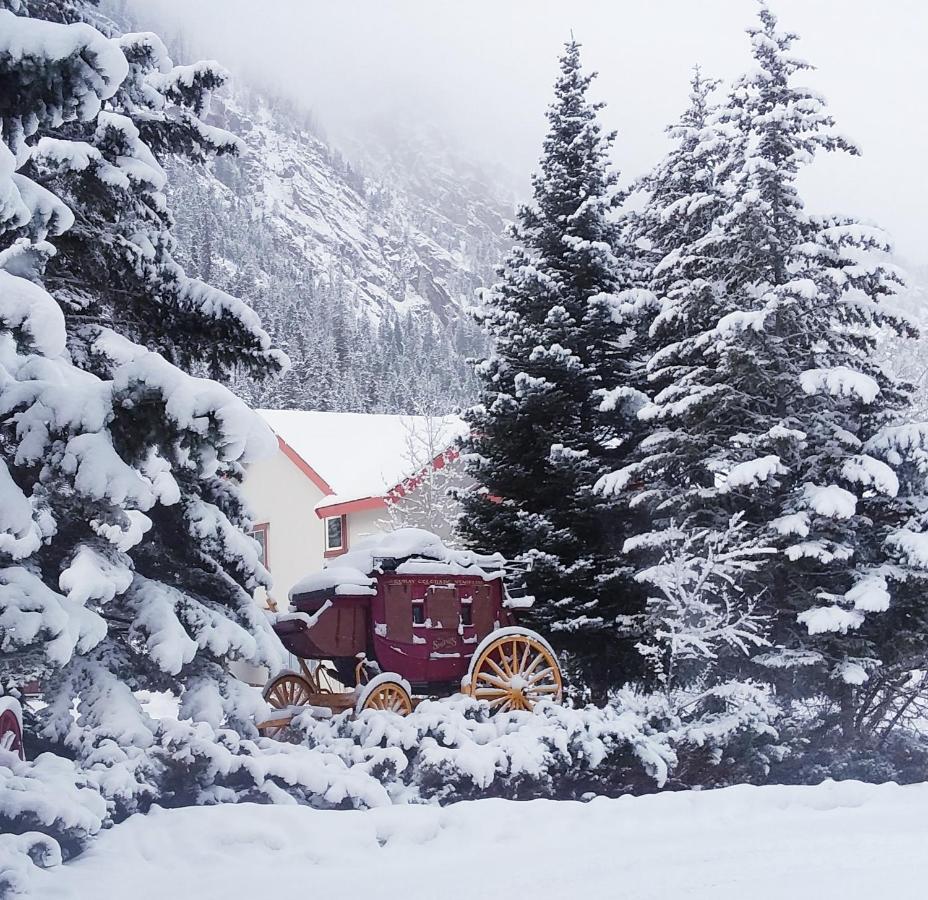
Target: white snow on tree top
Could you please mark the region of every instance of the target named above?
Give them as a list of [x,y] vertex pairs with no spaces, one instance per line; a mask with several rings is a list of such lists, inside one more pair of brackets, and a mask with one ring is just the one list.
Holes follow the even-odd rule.
[[431,446],[437,457],[469,432],[466,423],[456,415],[432,417],[289,410],[259,410],[260,414],[271,427],[333,490],[319,505],[326,505],[371,497],[381,497],[415,473]]
[[447,547],[438,536],[422,529],[402,528],[391,532],[369,536],[357,542],[354,549],[330,561],[321,571],[309,574],[291,588],[289,597],[320,590],[333,590],[338,595],[372,595],[375,591],[372,575],[382,570],[381,565],[384,560],[405,560],[397,570],[404,569],[406,574],[451,575],[476,575],[488,580],[502,577],[505,560],[501,554],[482,554],[467,550],[458,550]]

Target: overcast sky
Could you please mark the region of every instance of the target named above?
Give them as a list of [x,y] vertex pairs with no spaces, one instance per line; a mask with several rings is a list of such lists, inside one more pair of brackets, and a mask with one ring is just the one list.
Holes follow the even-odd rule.
[[[193,52],[218,59],[242,79],[263,79],[313,109],[328,132],[363,138],[363,123],[373,114],[403,122],[427,122],[440,127],[461,149],[526,174],[537,161],[559,50],[572,31],[583,44],[585,65],[600,72],[593,94],[608,103],[603,121],[619,131],[615,158],[627,178],[642,174],[666,148],[662,129],[684,107],[691,66],[698,61],[709,74],[730,79],[751,64],[744,28],[756,14],[753,0],[351,0],[130,0],[143,26],[183,32]],[[911,0],[771,0],[782,24],[802,35],[795,51],[818,67],[803,80],[825,94],[840,130],[862,148],[863,158],[820,161],[802,184],[812,210],[850,213],[888,228],[902,257],[928,265],[928,101],[928,1]]]

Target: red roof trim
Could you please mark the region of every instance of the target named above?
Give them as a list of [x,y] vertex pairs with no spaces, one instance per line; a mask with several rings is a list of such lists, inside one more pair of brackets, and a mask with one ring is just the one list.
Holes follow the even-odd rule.
[[[374,496],[344,501],[336,501],[328,505],[318,505],[315,510],[317,517],[322,519],[354,512],[386,507],[389,500],[396,501],[407,493],[416,490],[428,469],[440,469],[460,457],[460,452],[453,446],[438,454],[431,462],[418,473],[404,479],[385,492],[382,496]],[[334,495],[335,491],[316,470],[305,461],[280,435],[276,435],[280,449],[303,474],[307,476],[324,495]]]
[[334,493],[332,487],[279,435],[277,435],[279,446],[281,450],[297,467],[305,475],[310,479],[315,486],[321,490],[324,495],[329,495]]
[[320,519],[343,515],[353,512],[386,507],[386,497],[369,497],[340,502],[336,501],[329,505],[318,505],[315,510],[316,514]]
[[335,502],[329,505],[320,505],[316,507],[316,513],[319,518],[327,518],[337,515],[343,515],[354,512],[386,507],[389,502],[396,502],[408,493],[415,491],[429,469],[441,469],[461,456],[457,448],[451,447],[437,455],[430,464],[415,474],[406,478],[392,487],[381,496],[360,498],[347,501]]
[[429,465],[395,485],[385,494],[385,498],[395,502],[399,500],[408,493],[412,493],[418,488],[429,470],[440,470],[460,457],[460,452],[456,447],[452,446],[438,454]]

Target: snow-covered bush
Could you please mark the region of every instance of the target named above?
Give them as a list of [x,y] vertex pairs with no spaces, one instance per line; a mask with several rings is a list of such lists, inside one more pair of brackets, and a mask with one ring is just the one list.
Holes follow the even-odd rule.
[[811,723],[807,715],[789,717],[781,727],[782,741],[787,750],[782,761],[772,766],[768,781],[777,784],[817,784],[828,778],[838,780],[851,779],[875,783],[892,782],[906,784],[928,781],[928,736],[910,728],[895,728],[882,739],[848,741],[838,716],[827,715]]
[[769,777],[772,767],[784,759],[788,752],[781,739],[779,726],[781,717],[780,707],[767,687],[749,682],[730,681],[699,691],[682,692],[673,698],[672,705],[679,721],[669,739],[677,754],[677,765],[673,772],[673,783],[687,787],[720,786],[746,782],[765,783]]
[[297,718],[293,726],[309,746],[341,758],[353,769],[360,768],[383,782],[393,801],[443,802],[487,796],[577,798],[588,792],[606,793],[645,792],[663,786],[676,759],[666,736],[668,722],[665,705],[629,693],[618,696],[614,705],[576,709],[552,704],[537,707],[535,711],[490,715],[486,705],[462,696],[440,701],[423,701],[407,718],[367,711],[356,718],[340,716],[330,720],[316,720],[308,712]]
[[56,865],[80,852],[90,838],[100,830],[106,817],[106,804],[88,775],[79,771],[72,762],[52,754],[42,754],[33,762],[21,762],[15,754],[0,749],[0,897],[26,893],[30,867],[35,865],[45,867]]

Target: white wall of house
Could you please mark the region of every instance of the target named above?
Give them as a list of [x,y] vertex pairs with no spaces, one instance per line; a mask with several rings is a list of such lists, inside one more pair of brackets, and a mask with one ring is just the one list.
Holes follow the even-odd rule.
[[[317,516],[314,508],[324,494],[282,451],[273,456],[250,465],[243,483],[243,493],[256,525],[268,524],[268,563],[273,582],[270,594],[282,611],[287,609],[289,589],[302,577],[321,568],[324,560],[323,523]],[[263,603],[264,597],[260,595],[256,599]]]
[[385,508],[377,508],[348,513],[346,517],[350,551],[361,538],[374,534],[380,534],[389,529],[385,524]]

